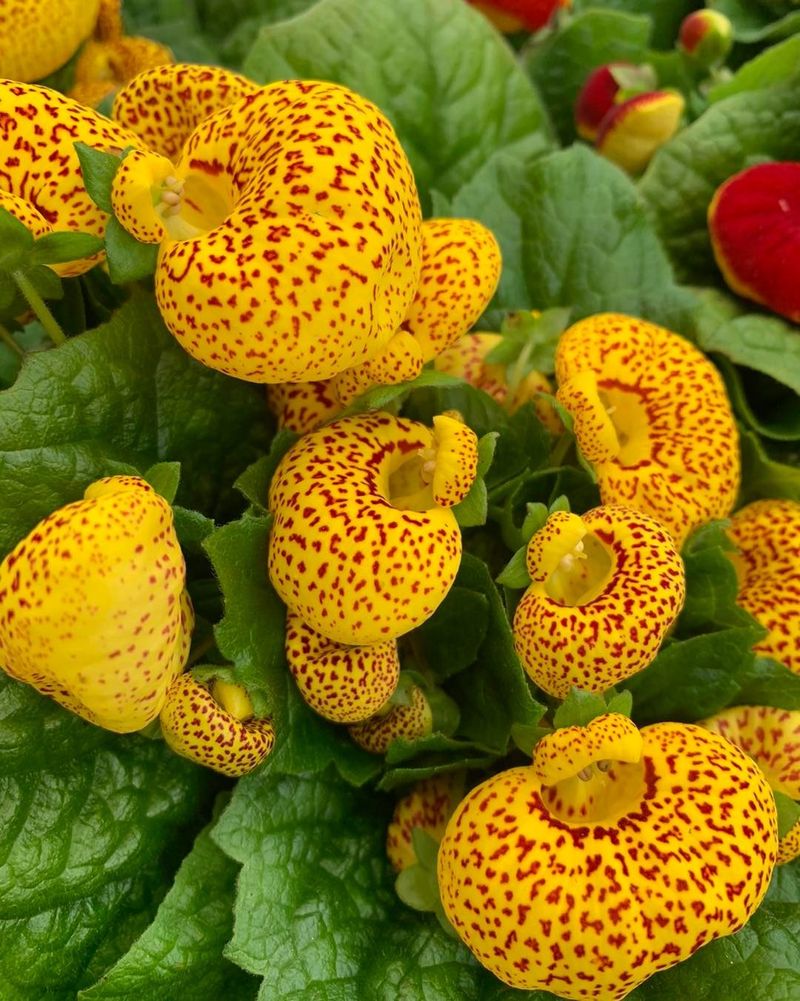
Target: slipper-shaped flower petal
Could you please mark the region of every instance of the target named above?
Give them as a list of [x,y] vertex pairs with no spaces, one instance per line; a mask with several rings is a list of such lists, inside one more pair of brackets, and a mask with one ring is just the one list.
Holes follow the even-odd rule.
[[[739,747],[754,760],[765,775],[772,789],[785,795],[796,801],[800,800],[800,712],[761,706],[739,706],[724,711],[700,722],[701,726],[721,735]],[[777,862],[782,865],[800,855],[800,820],[780,840]]]
[[75,68],[75,81],[67,95],[82,104],[94,107],[140,73],[152,68],[172,63],[174,58],[170,49],[154,40],[142,37],[119,36],[103,40],[92,40],[83,47]]
[[287,661],[302,696],[308,705],[325,718],[338,723],[356,723],[371,718],[387,703],[397,687],[400,671],[396,640],[365,646],[350,646],[330,640],[315,631],[293,612],[287,614],[285,646]]
[[756,644],[753,648],[784,663],[795,673],[800,673],[800,503],[789,500],[763,500],[752,503],[736,513],[731,520],[730,536],[740,551],[735,560],[739,577],[738,603],[769,630],[767,637]]
[[379,412],[341,419],[305,436],[284,456],[272,480],[268,505],[274,517],[269,550],[269,577],[283,601],[316,631],[337,642],[364,646],[394,639],[421,624],[436,610],[453,583],[461,557],[461,535],[453,512],[434,500],[449,501],[461,495],[469,475],[452,461],[451,451],[470,464],[463,432],[434,432],[418,423]]
[[[337,84],[289,81],[268,87],[204,119],[188,140],[173,173],[153,195],[149,221],[162,221],[166,228],[156,272],[156,296],[164,321],[185,349],[204,364],[239,378],[263,383],[300,382],[329,378],[382,352],[402,323],[418,284],[420,263],[420,206],[409,163],[389,122],[374,105]],[[128,198],[141,210],[146,204],[138,173],[114,185],[115,210]]]
[[682,608],[685,594],[685,575],[680,555],[670,535],[652,518],[623,506],[598,507],[582,516],[563,512],[554,513],[528,543],[527,566],[532,582],[517,606],[513,626],[515,646],[527,672],[537,685],[550,694],[564,699],[572,686],[600,693],[646,667],[655,657],[665,635]]
[[[138,142],[133,133],[80,104],[44,87],[0,80],[0,163],[2,170],[0,184],[7,198],[2,203],[37,236],[53,231],[73,230],[100,236],[104,234],[108,216],[96,206],[86,191],[74,143],[79,141],[99,150],[116,153]],[[58,273],[68,277],[88,271],[100,258],[99,254],[89,258],[57,266]],[[31,221],[32,214],[38,220],[34,226]]]
[[466,796],[449,822],[438,855],[439,886],[446,916],[478,960],[505,983],[516,988],[547,990],[567,999],[618,1001],[658,970],[680,963],[707,942],[735,932],[747,922],[765,894],[775,862],[777,847],[775,807],[769,785],[755,763],[729,742],[696,726],[664,722],[637,732],[629,719],[613,714],[598,717],[586,727],[571,727],[541,739],[532,766],[515,768],[489,778]]
[[574,417],[574,429],[581,452],[594,463],[603,504],[624,504],[651,515],[671,532],[680,545],[697,526],[729,514],[738,492],[740,472],[738,433],[722,379],[712,363],[686,340],[661,327],[623,314],[599,314],[576,323],[561,336],[556,352],[556,372],[560,386],[557,397]]
[[147,483],[137,477],[117,476],[95,482],[85,491],[84,499],[65,506],[44,519],[0,564],[0,665],[13,677],[27,683],[93,723],[120,733],[142,729],[158,715],[168,687],[186,662],[193,623],[192,609],[185,591],[185,563],[174,531],[171,507]]
[[238,777],[251,771],[259,765],[271,751],[275,741],[275,732],[269,719],[256,719],[247,694],[240,686],[218,681],[210,689],[187,672],[175,680],[168,690],[160,715],[161,729],[166,742],[174,752],[226,776]]
[[182,63],[160,66],[141,72],[117,93],[113,107],[113,118],[141,137],[139,144],[172,159],[177,159],[184,145],[198,125],[212,114],[258,92],[259,86],[245,77],[220,67]]
[[313,382],[275,384],[267,387],[267,396],[269,408],[277,419],[279,429],[287,428],[302,435],[316,429],[336,416],[341,410],[340,402],[334,393],[330,379]]
[[[98,14],[100,0],[3,0],[0,10],[0,76],[13,81],[27,82],[44,78],[65,64],[91,32]],[[3,111],[8,110],[4,100]]]
[[686,103],[678,92],[661,90],[636,95],[616,105],[603,120],[594,142],[598,152],[631,174],[638,174],[642,172],[658,148],[668,141],[678,131]]
[[800,226],[800,198],[797,193],[800,182],[800,162],[775,162],[756,165],[731,177],[716,190],[708,210],[708,222],[713,252],[726,282],[734,292],[796,322],[800,322],[800,246],[796,237]]
[[536,32],[547,26],[560,8],[568,8],[572,0],[469,0],[475,7],[482,11],[498,30],[507,33],[522,31]]
[[397,739],[412,741],[428,735],[433,731],[433,716],[429,702],[420,688],[416,686],[411,691],[410,703],[406,705],[398,705],[363,722],[348,726],[348,732],[355,743],[369,753],[384,755],[392,742]]
[[464,783],[463,772],[440,774],[417,782],[408,793],[397,802],[388,828],[386,849],[389,862],[397,873],[418,863],[413,844],[413,830],[420,828],[437,841],[441,840],[448,821],[461,797]]

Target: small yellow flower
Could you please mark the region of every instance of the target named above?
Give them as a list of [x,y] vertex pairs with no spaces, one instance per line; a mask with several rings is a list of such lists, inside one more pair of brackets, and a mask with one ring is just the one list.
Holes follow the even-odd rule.
[[289,612],[286,623],[285,650],[288,664],[303,698],[309,706],[325,718],[338,723],[356,723],[370,718],[386,704],[397,687],[400,671],[396,640],[365,646],[350,646],[330,640],[316,632],[295,613]]
[[655,657],[665,635],[682,608],[685,594],[685,575],[680,555],[669,533],[649,516],[621,506],[598,507],[581,516],[564,512],[554,513],[528,543],[527,566],[532,582],[517,607],[513,625],[515,646],[528,674],[545,692],[563,699],[573,686],[592,692],[602,692],[646,667]]
[[735,559],[739,576],[738,603],[769,630],[767,637],[756,644],[753,648],[784,663],[795,673],[800,673],[800,503],[789,500],[761,500],[750,504],[735,514],[731,520],[730,536],[739,549],[739,555]]
[[[269,507],[274,517],[269,550],[269,575],[281,599],[314,630],[339,643],[361,646],[392,640],[418,626],[436,610],[453,583],[461,558],[461,536],[454,514],[441,501],[454,501],[467,484],[461,469],[452,469],[450,481],[441,482],[436,474],[448,464],[453,447],[473,466],[460,435],[455,443],[420,424],[380,412],[341,419],[302,438],[282,459],[270,487]],[[434,498],[434,482],[440,502]]]
[[[741,706],[727,710],[700,722],[701,726],[721,735],[739,747],[754,760],[766,777],[772,789],[786,795],[796,801],[800,800],[800,712],[760,706]],[[782,865],[800,855],[800,820],[780,839],[777,862]]]
[[89,107],[97,107],[104,99],[145,70],[173,62],[173,55],[167,47],[153,40],[141,37],[119,37],[101,41],[90,41],[84,46],[76,66],[75,81],[67,96]]
[[[47,88],[6,80],[0,82],[0,163],[2,167],[0,204],[11,212],[37,237],[53,231],[73,230],[100,236],[104,234],[108,216],[96,206],[86,191],[74,143],[79,141],[103,151],[116,153],[138,142],[135,134],[95,112]],[[58,266],[53,269],[65,276],[82,274],[96,264],[100,255]]]
[[446,773],[418,781],[408,793],[398,800],[387,833],[387,856],[394,870],[399,872],[417,863],[418,859],[414,850],[412,836],[415,828],[421,829],[437,841],[441,840],[448,821],[463,793],[463,773]]
[[91,32],[98,14],[100,0],[4,0],[0,6],[0,76],[13,81],[27,82],[42,79],[55,71],[65,64]]
[[186,663],[194,619],[185,588],[185,563],[174,531],[171,507],[139,477],[116,476],[96,482],[85,491],[84,499],[65,506],[44,519],[0,564],[0,663],[8,674],[36,688],[92,723],[121,733],[142,729],[158,715],[168,687]]
[[396,333],[413,298],[420,272],[420,206],[410,166],[389,122],[374,105],[339,85],[318,82],[288,81],[263,88],[203,120],[189,137],[175,165],[159,153],[144,155],[116,174],[112,194],[114,209],[123,226],[137,238],[162,243],[156,273],[156,296],[164,321],[184,348],[204,364],[236,377],[262,383],[303,382],[329,378],[381,352]]
[[385,754],[392,742],[397,739],[412,741],[428,735],[433,731],[433,716],[429,702],[420,688],[416,686],[411,691],[409,705],[388,706],[386,710],[365,721],[348,726],[348,732],[356,744],[368,752],[381,755]]
[[619,1001],[655,972],[685,960],[706,942],[735,932],[747,922],[765,894],[775,862],[777,847],[775,806],[768,783],[756,765],[729,742],[696,726],[665,722],[638,731],[627,718],[614,714],[599,717],[585,727],[568,727],[540,740],[532,766],[514,768],[487,779],[466,797],[449,821],[438,855],[439,886],[446,916],[479,961],[505,983],[515,988],[547,990],[574,1001]]
[[275,732],[269,719],[256,719],[247,693],[239,686],[216,680],[211,689],[197,681],[190,673],[185,673],[175,680],[168,690],[160,716],[161,727],[166,743],[178,754],[229,777],[238,777],[251,771],[261,763],[271,751],[275,741]]
[[740,475],[738,432],[721,377],[710,361],[687,341],[662,327],[623,314],[599,314],[576,323],[561,336],[556,353],[556,372],[559,384],[558,399],[574,418],[574,430],[583,455],[594,464],[603,504],[624,504],[651,515],[670,531],[680,546],[695,527],[729,514],[737,495]]

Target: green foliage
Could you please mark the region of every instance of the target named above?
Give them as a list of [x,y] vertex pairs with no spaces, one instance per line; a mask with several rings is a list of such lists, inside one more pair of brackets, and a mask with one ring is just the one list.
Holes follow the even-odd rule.
[[170,504],[174,501],[180,481],[180,463],[174,462],[166,462],[153,465],[144,473],[144,479]]
[[137,240],[126,231],[113,215],[108,221],[105,236],[105,246],[110,276],[114,283],[120,285],[147,278],[154,274],[159,248],[157,244],[146,244]]

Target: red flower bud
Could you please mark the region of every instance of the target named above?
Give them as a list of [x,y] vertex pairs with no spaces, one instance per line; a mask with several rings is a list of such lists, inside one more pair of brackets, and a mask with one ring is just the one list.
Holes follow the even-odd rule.
[[596,139],[596,147],[600,153],[631,174],[638,174],[644,169],[657,149],[671,138],[678,129],[685,104],[681,95],[672,91],[654,91],[637,95],[618,105],[605,118]]
[[733,29],[730,20],[722,14],[714,10],[704,9],[696,11],[684,18],[679,31],[678,48],[700,65],[708,68],[718,65],[724,61],[733,44]]
[[549,23],[559,8],[570,6],[572,0],[470,0],[473,4],[485,14],[500,31],[509,33],[523,30],[531,32],[538,31]]

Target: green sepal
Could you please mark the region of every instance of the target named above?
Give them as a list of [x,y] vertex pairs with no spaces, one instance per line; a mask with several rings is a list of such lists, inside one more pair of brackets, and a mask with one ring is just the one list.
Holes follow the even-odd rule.
[[99,150],[77,141],[74,146],[79,159],[85,188],[90,197],[101,210],[113,216],[113,208],[111,198],[111,193],[114,177],[127,150],[121,154],[115,154]]
[[779,839],[783,839],[789,832],[800,820],[800,804],[785,793],[773,789],[773,795],[775,799],[778,821],[778,835]]
[[143,477],[157,493],[161,495],[169,504],[173,503],[180,483],[181,467],[180,462],[161,462],[153,465],[145,472]]
[[146,244],[137,240],[127,232],[115,217],[111,216],[108,221],[105,236],[105,244],[110,277],[114,283],[120,285],[147,278],[154,273],[159,250],[159,244]]
[[604,694],[592,693],[572,687],[566,699],[558,706],[553,715],[553,727],[557,729],[573,726],[586,726],[596,717],[611,713],[619,713],[630,718],[633,702],[632,694],[627,691],[618,693],[613,689]]
[[484,478],[491,466],[494,456],[499,433],[492,431],[481,437],[478,443],[478,460],[476,476],[466,497],[452,509],[460,528],[476,527],[486,524],[488,512],[488,493]]

